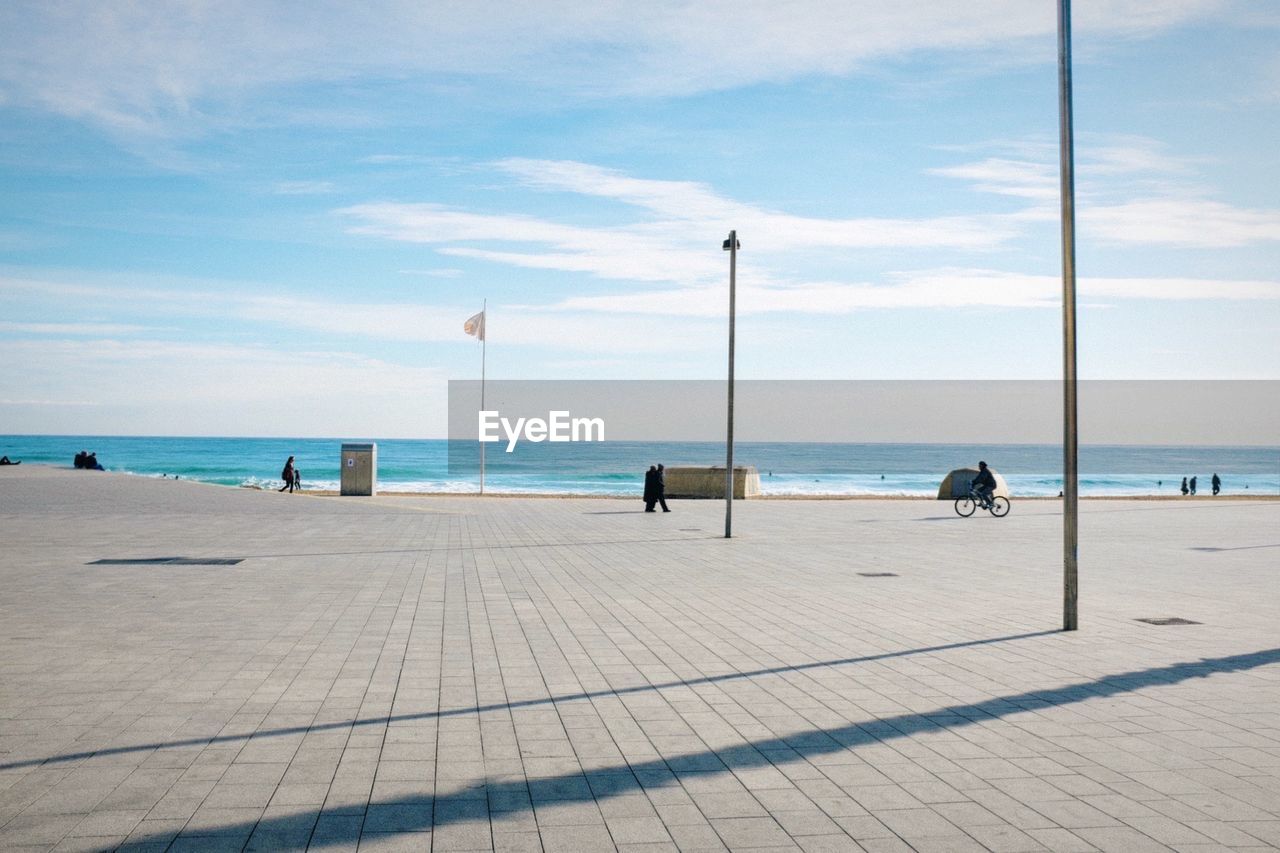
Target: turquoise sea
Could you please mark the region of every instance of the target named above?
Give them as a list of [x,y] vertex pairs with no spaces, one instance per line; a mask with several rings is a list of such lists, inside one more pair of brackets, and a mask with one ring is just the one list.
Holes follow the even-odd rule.
[[[985,460],[1005,477],[1014,496],[1053,496],[1061,490],[1062,449],[1054,445],[987,446],[931,444],[738,443],[734,463],[757,466],[766,495],[933,495],[946,472]],[[337,490],[341,439],[75,436],[10,436],[0,436],[0,454],[30,462],[70,466],[79,450],[93,451],[107,470],[154,477],[171,476],[234,487],[277,487],[285,459],[292,454],[307,489]],[[597,444],[524,444],[511,456],[492,444],[487,451],[486,491],[517,493],[627,495],[640,493],[644,470],[652,463],[671,465],[724,465],[724,445],[713,443],[606,442]],[[1176,495],[1183,476],[1198,476],[1200,493],[1209,493],[1212,473],[1221,475],[1225,494],[1280,494],[1280,447],[1206,447],[1082,446],[1079,459],[1081,495]],[[423,492],[471,492],[479,489],[476,469],[450,461],[448,440],[376,440],[378,445],[378,487],[384,491]]]

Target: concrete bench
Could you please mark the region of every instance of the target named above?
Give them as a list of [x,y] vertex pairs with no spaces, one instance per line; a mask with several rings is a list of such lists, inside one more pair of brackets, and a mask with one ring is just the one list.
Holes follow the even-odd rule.
[[[669,467],[665,469],[666,494],[667,498],[700,498],[723,499],[725,495],[725,466],[711,467]],[[761,495],[759,471],[753,466],[734,466],[734,499],[743,499]]]

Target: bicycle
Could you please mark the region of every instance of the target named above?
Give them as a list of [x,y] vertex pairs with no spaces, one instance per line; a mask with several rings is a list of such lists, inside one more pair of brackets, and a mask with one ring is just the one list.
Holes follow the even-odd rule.
[[987,509],[995,517],[1003,517],[1008,514],[1011,506],[1010,501],[1005,496],[995,496],[989,501],[983,499],[976,490],[971,488],[967,496],[955,500],[955,511],[962,517],[969,517],[979,508]]

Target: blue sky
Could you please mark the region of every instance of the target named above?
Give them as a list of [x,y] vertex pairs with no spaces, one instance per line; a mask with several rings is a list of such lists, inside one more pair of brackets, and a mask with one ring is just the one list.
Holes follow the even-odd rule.
[[[479,348],[460,326],[488,298],[490,376],[521,379],[714,378],[724,374],[727,257],[719,245],[730,228],[740,231],[738,369],[743,378],[1054,378],[1061,372],[1055,7],[1053,0],[940,0],[925,4],[716,2],[342,3],[286,4],[226,3],[3,4],[0,28],[0,432],[411,437],[443,435],[447,379],[477,376]],[[1076,0],[1074,32],[1081,378],[1280,379],[1280,176],[1275,153],[1280,105],[1280,7],[1260,0]]]

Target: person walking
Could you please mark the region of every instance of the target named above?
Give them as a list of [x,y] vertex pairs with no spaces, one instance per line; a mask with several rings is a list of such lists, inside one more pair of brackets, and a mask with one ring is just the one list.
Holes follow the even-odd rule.
[[293,481],[295,490],[300,491],[302,490],[302,482],[300,470],[295,466],[293,474]]
[[1189,494],[1188,478],[1184,477],[1181,484],[1181,493],[1185,496]]
[[1197,489],[1197,477],[1193,476],[1190,478],[1189,485],[1190,495],[1195,497]]
[[1213,496],[1217,496],[1221,490],[1221,480],[1218,474],[1214,473],[1211,480],[1212,494]]
[[665,470],[663,464],[657,464],[656,488],[655,497],[658,504],[660,504],[664,513],[670,512],[665,500]]
[[294,457],[290,455],[281,473],[281,477],[285,485],[278,489],[279,492],[283,492],[287,489],[291,494],[295,486],[295,480]]
[[658,471],[656,466],[651,465],[645,475],[643,497],[645,505],[645,512],[655,512],[654,506],[657,500],[658,478]]

